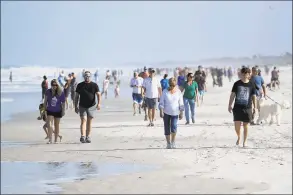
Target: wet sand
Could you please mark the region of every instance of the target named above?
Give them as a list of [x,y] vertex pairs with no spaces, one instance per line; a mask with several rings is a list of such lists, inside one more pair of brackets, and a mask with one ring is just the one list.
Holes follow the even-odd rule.
[[[77,162],[118,163],[133,163],[159,167],[148,171],[135,171],[130,173],[111,175],[103,178],[95,177],[79,181],[67,182],[59,184],[63,193],[202,193],[292,193],[292,109],[284,110],[281,126],[271,125],[249,126],[248,148],[235,147],[236,137],[232,120],[232,114],[228,113],[227,106],[232,84],[225,80],[223,88],[213,88],[209,82],[204,105],[196,109],[196,123],[185,126],[185,119],[179,122],[176,146],[177,144],[178,149],[170,150],[166,149],[162,119],[157,116],[154,127],[147,127],[147,122],[143,121],[143,116],[133,116],[131,99],[113,99],[103,100],[104,107],[97,115],[93,122],[92,139],[92,144],[80,144],[79,116],[72,112],[67,112],[61,123],[61,133],[63,137],[62,143],[58,144],[46,145],[45,136],[42,128],[43,122],[36,120],[38,113],[27,113],[14,116],[13,120],[1,124],[1,140],[15,142],[17,146],[0,148],[2,161],[44,161]],[[281,97],[291,102],[292,96],[292,71],[281,71],[282,78],[283,76],[281,90],[267,93],[272,97]],[[1,176],[3,180],[6,176]],[[24,143],[23,147],[20,143]]]

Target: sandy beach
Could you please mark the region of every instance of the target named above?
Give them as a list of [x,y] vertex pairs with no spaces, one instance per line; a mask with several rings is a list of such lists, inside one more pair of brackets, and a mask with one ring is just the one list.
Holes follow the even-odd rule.
[[[283,111],[281,126],[267,124],[249,127],[248,148],[235,147],[236,137],[231,114],[227,110],[228,100],[233,83],[229,83],[225,78],[224,88],[213,88],[209,82],[204,105],[196,109],[196,124],[186,125],[184,119],[179,122],[177,138],[177,149],[167,150],[163,131],[163,121],[157,115],[154,127],[147,127],[147,122],[143,121],[143,116],[133,116],[131,94],[126,98],[102,100],[103,107],[93,122],[92,139],[92,144],[83,144],[79,142],[80,132],[79,127],[80,119],[73,111],[68,111],[61,121],[60,131],[63,136],[62,142],[58,144],[47,145],[44,139],[45,135],[41,128],[43,123],[37,120],[38,112],[17,114],[10,120],[1,124],[1,141],[25,142],[26,146],[10,147],[1,147],[1,161],[49,161],[72,162],[127,163],[143,164],[153,166],[153,170],[135,172],[127,174],[118,174],[105,177],[99,177],[78,181],[61,183],[62,193],[166,193],[170,194],[177,193],[260,193],[281,193],[292,194],[292,108]],[[288,100],[292,104],[292,69],[281,70],[281,89],[274,92],[269,91],[268,95],[276,99]],[[267,76],[264,81],[269,81]]]

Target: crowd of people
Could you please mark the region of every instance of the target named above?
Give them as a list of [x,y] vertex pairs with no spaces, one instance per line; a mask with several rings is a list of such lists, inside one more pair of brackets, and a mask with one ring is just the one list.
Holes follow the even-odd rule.
[[[178,120],[183,119],[183,112],[186,121],[185,124],[195,123],[195,109],[204,104],[204,95],[207,90],[206,80],[210,70],[213,81],[219,86],[223,86],[222,77],[227,76],[232,82],[233,72],[231,68],[225,69],[214,68],[206,69],[199,65],[196,71],[186,67],[182,69],[178,68],[174,68],[173,75],[169,77],[168,73],[172,73],[172,69],[157,69],[144,67],[141,72],[137,72],[141,69],[135,70],[133,76],[130,81],[130,86],[132,89],[133,111],[133,115],[142,114],[142,109],[144,112],[144,120],[149,121],[148,126],[153,127],[157,110],[164,123],[164,132],[168,149],[172,148],[176,148],[175,140],[176,136]],[[72,107],[80,117],[80,143],[90,143],[91,124],[97,110],[100,110],[102,96],[104,93],[106,98],[111,75],[114,79],[117,73],[124,74],[118,71],[114,75],[107,71],[105,79],[102,84],[104,89],[101,92],[98,83],[91,81],[92,74],[88,71],[83,71],[83,81],[78,84],[75,74],[71,73],[65,76],[63,70],[57,79],[51,81],[51,89],[49,87],[46,75],[42,83],[42,103],[40,106],[40,115],[39,120],[43,119],[46,123],[43,127],[46,134],[46,139],[49,139],[48,143],[52,143],[52,135],[55,135],[54,143],[62,139],[59,128],[60,120],[65,114],[66,109]],[[246,144],[248,128],[248,124],[255,125],[254,121],[256,110],[260,111],[259,102],[260,98],[266,98],[266,86],[262,77],[258,65],[251,68],[243,66],[238,73],[239,80],[234,83],[230,97],[228,108],[229,112],[233,113],[235,129],[237,136],[237,145],[239,144],[240,136],[240,128],[242,123],[244,128],[244,133],[243,148]],[[275,67],[272,73],[271,84],[279,81],[279,72]],[[116,92],[115,97],[119,96],[119,88],[115,87]],[[72,104],[68,105],[68,98],[70,94]],[[158,78],[164,73],[161,80]],[[97,73],[94,74],[96,82]],[[160,75],[155,71],[159,70]]]

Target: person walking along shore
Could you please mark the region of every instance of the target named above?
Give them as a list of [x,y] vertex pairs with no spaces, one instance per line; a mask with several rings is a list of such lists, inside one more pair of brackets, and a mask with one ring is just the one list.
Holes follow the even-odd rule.
[[[229,101],[228,110],[231,114],[233,112],[235,130],[237,135],[237,138],[236,145],[239,145],[240,139],[241,122],[242,123],[243,123],[244,132],[243,134],[244,138],[243,143],[243,147],[245,147],[248,134],[248,125],[251,121],[252,120],[252,116],[255,112],[256,106],[256,93],[255,84],[253,83],[249,80],[251,72],[249,68],[245,67],[241,69],[241,80],[236,81],[233,86]],[[234,101],[234,106],[232,109],[232,104]],[[252,103],[253,105],[253,111],[252,108]]]
[[[78,84],[76,88],[75,103],[75,111],[78,115],[79,112],[81,122],[80,127],[81,135],[80,142],[83,143],[91,143],[90,135],[92,126],[92,119],[94,118],[96,110],[100,110],[101,106],[101,96],[99,88],[97,84],[91,81],[91,74],[89,71],[85,71],[84,76],[84,81]],[[97,97],[98,102],[97,104],[95,99]]]
[[164,124],[164,129],[167,145],[167,149],[176,148],[175,141],[177,130],[178,117],[180,121],[181,120],[183,116],[184,107],[182,94],[180,90],[176,87],[176,79],[174,78],[170,78],[169,81],[169,87],[163,91],[162,96],[161,96],[159,105],[160,109],[160,117],[163,118]]

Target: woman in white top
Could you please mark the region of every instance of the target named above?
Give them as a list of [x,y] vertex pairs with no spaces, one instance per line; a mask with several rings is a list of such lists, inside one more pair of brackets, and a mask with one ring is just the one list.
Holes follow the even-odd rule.
[[184,106],[183,101],[183,97],[181,91],[176,86],[176,82],[175,78],[170,78],[169,81],[169,88],[165,89],[160,99],[160,105],[159,103],[160,111],[160,117],[163,118],[164,122],[164,127],[167,144],[167,149],[176,148],[175,141],[176,134],[177,130],[177,127],[178,117],[180,121],[181,120],[183,116]]

